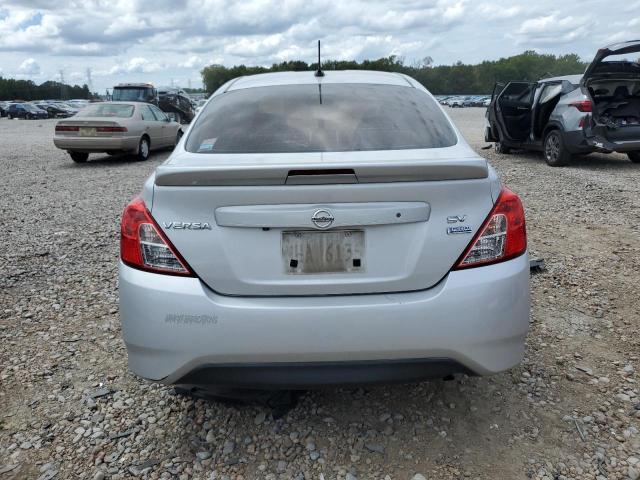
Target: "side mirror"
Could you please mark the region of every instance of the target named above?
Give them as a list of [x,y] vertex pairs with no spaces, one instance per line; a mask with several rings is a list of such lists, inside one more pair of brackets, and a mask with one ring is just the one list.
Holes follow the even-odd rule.
[[166,112],[167,120],[168,121],[172,121],[177,122],[177,118],[175,113],[173,112],[168,112],[167,114]]

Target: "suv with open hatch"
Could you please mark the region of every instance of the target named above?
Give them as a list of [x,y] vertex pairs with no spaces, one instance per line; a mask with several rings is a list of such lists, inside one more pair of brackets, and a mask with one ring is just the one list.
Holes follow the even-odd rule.
[[505,84],[497,84],[486,115],[485,140],[494,143],[498,153],[509,153],[512,148],[519,148],[542,151],[549,166],[567,166],[574,154],[585,154],[594,152],[609,153],[614,152],[625,153],[632,162],[640,164],[640,62],[628,56],[640,53],[640,39],[616,44],[600,49],[583,75],[571,75],[544,79],[537,82],[516,81]]

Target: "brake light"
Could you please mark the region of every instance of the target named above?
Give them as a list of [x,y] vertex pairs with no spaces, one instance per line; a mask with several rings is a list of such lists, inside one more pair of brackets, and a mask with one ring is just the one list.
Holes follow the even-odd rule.
[[57,125],[56,124],[55,131],[58,132],[75,132],[79,131],[79,127],[77,126]]
[[120,126],[114,126],[112,127],[98,127],[97,126],[96,131],[100,133],[111,133],[126,132],[128,131],[126,127]]
[[578,109],[581,112],[592,112],[592,102],[589,100],[581,100],[583,101],[578,101],[570,103],[569,105],[574,107]]
[[516,257],[524,253],[527,247],[525,214],[519,197],[504,186],[497,201],[480,229],[458,261],[453,269],[461,269],[497,263]]
[[189,266],[175,249],[169,240],[163,233],[146,208],[143,199],[136,196],[124,209],[121,224],[121,239],[120,248],[122,261],[129,266],[143,270],[159,273],[188,276],[194,276]]

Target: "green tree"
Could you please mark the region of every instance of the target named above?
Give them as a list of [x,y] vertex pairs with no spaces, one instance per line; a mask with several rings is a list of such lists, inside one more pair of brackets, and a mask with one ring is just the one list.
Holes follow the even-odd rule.
[[[322,63],[323,70],[373,70],[405,73],[416,79],[434,94],[487,94],[491,92],[495,83],[499,81],[519,80],[536,81],[542,77],[582,73],[587,66],[575,53],[558,56],[547,54],[540,54],[533,51],[526,51],[521,54],[492,61],[486,61],[472,65],[457,62],[452,65],[444,65],[434,66],[432,57],[426,56],[421,61],[413,65],[407,65],[402,57],[392,56],[359,62],[352,60],[329,60]],[[303,61],[286,61],[266,67],[234,66],[229,68],[221,65],[212,65],[204,68],[201,73],[205,90],[210,94],[225,83],[237,77],[259,73],[286,71],[312,71],[317,69],[317,63],[308,64]]]

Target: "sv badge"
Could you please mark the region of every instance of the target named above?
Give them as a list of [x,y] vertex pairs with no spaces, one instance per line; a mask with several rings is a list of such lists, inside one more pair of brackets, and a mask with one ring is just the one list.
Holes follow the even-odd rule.
[[451,224],[460,222],[461,223],[465,222],[467,218],[467,215],[453,215],[447,217],[447,223]]

